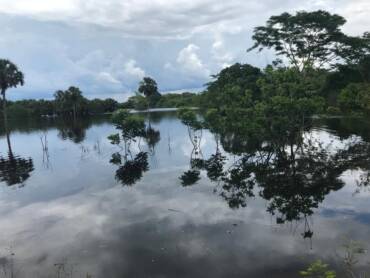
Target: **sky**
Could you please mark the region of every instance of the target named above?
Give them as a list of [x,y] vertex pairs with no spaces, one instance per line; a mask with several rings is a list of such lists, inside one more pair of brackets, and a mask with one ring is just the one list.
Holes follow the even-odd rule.
[[133,95],[140,80],[145,76],[150,76],[157,81],[161,92],[201,90],[205,84],[211,80],[211,75],[218,73],[221,69],[236,62],[248,63],[262,68],[274,59],[273,52],[245,52],[252,44],[251,36],[255,26],[263,25],[269,17],[287,11],[293,13],[300,10],[313,10],[324,9],[344,16],[348,20],[343,29],[346,33],[359,35],[370,29],[370,0],[196,0],[17,0],[0,0],[0,58],[10,59],[25,73],[25,86],[9,90],[8,99],[39,98],[51,99],[56,90],[65,89],[72,85],[80,87],[87,98],[105,98],[112,97],[120,101],[124,100]]

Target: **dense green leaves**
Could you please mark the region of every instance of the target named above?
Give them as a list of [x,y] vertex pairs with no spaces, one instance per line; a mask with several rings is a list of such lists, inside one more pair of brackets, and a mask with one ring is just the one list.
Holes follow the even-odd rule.
[[199,130],[203,128],[203,123],[197,118],[197,114],[192,110],[187,108],[183,108],[178,110],[178,116],[182,122],[184,124],[194,130]]
[[75,119],[77,116],[77,114],[81,114],[86,113],[87,100],[82,96],[82,93],[79,88],[71,86],[70,88],[65,91],[59,90],[54,94],[55,100],[56,109],[57,113],[64,115],[68,115],[71,114]]
[[145,132],[145,124],[144,120],[141,116],[137,115],[130,114],[127,110],[124,110],[120,109],[122,110],[118,110],[113,114],[112,119],[112,121],[115,125],[117,129],[121,131],[121,134],[123,138],[123,140],[132,140],[136,137],[144,136]]
[[19,70],[17,66],[10,61],[8,60],[0,59],[0,87],[2,95],[7,89],[21,85],[22,87],[24,84],[24,77],[23,73]]
[[332,62],[336,57],[338,45],[342,42],[344,35],[339,28],[347,21],[341,16],[324,11],[318,10],[319,11],[308,12],[304,11],[298,12],[294,15],[288,13],[284,13],[278,16],[272,16],[267,22],[266,26],[255,27],[253,38],[255,44],[250,50],[257,48],[261,51],[264,48],[271,48],[275,50],[277,55],[281,55],[288,59],[291,65],[300,71],[315,67],[320,68]]
[[160,94],[158,90],[158,86],[155,80],[149,77],[144,77],[142,81],[139,84],[138,92],[142,94],[147,98],[149,106],[150,105],[151,106],[156,102],[157,102],[161,95]]
[[347,112],[358,113],[363,113],[361,112],[370,113],[370,84],[366,83],[351,83],[345,88],[341,92],[338,99],[339,104],[343,111]]

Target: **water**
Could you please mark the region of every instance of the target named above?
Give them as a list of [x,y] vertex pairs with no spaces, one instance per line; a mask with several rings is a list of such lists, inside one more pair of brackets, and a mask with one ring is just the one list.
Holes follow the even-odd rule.
[[[5,133],[0,134],[0,268],[8,270],[13,269],[16,277],[86,277],[87,272],[95,277],[298,277],[298,272],[319,257],[337,268],[341,245],[347,238],[362,241],[366,248],[370,231],[369,192],[364,184],[359,184],[367,162],[367,154],[363,153],[363,165],[342,169],[337,181],[327,180],[320,182],[321,187],[306,199],[312,205],[312,215],[299,206],[299,202],[288,202],[288,206],[297,205],[297,215],[290,221],[282,211],[291,211],[284,206],[287,197],[299,193],[253,187],[248,191],[223,188],[215,170],[208,175],[216,181],[211,181],[204,169],[193,174],[190,161],[210,158],[217,150],[215,136],[208,131],[204,131],[198,148],[194,148],[186,128],[176,117],[176,113],[153,113],[151,125],[156,132],[151,141],[132,142],[129,164],[112,163],[112,155],[120,150],[106,139],[116,131],[107,118],[89,119],[77,124],[49,121],[12,123],[10,136],[11,150],[10,156]],[[317,120],[310,136],[333,149],[345,148],[349,142],[366,142],[370,140],[370,129],[366,121],[343,119]],[[240,157],[224,150],[225,142],[218,149],[225,157],[225,168],[233,167]],[[271,214],[271,205],[277,205],[275,212]],[[287,186],[279,177],[280,186]],[[284,187],[294,191],[296,187]]]

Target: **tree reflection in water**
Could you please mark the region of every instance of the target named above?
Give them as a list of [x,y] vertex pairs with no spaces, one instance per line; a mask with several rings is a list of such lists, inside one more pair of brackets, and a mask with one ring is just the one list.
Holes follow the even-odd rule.
[[[144,152],[139,152],[135,157],[135,158],[131,160],[127,160],[117,169],[115,178],[122,183],[124,185],[132,186],[133,185],[141,179],[143,175],[143,173],[149,170],[148,157],[148,153]],[[115,156],[115,160],[117,161],[117,156],[121,154],[117,154],[113,155]]]
[[150,153],[153,154],[155,153],[155,147],[159,142],[161,138],[160,136],[160,132],[152,127],[150,126],[145,130],[145,134],[144,138],[148,146],[149,150]]
[[[301,234],[303,238],[311,241],[314,234],[309,218],[319,206],[319,205],[331,191],[336,191],[342,188],[344,184],[340,177],[345,170],[354,167],[369,167],[370,146],[353,145],[342,151],[337,151],[330,149],[330,145],[325,146],[318,140],[311,139],[310,132],[302,128],[300,133],[298,132],[289,137],[269,136],[269,141],[264,140],[259,142],[252,138],[245,137],[244,142],[241,136],[229,133],[221,134],[220,141],[222,146],[237,156],[237,160],[233,162],[220,152],[217,144],[216,152],[207,159],[198,159],[192,162],[192,169],[181,176],[182,184],[188,186],[200,180],[200,172],[204,170],[209,179],[216,183],[215,191],[226,201],[230,208],[235,209],[247,206],[249,199],[258,195],[267,201],[267,211],[276,218],[276,223],[281,225],[295,221],[304,220],[304,229]],[[364,180],[369,181],[368,175]]]
[[6,135],[7,139],[8,149],[8,156],[0,156],[0,181],[5,183],[9,186],[20,184],[23,188],[25,181],[29,178],[31,173],[34,169],[33,160],[30,158],[24,158],[13,154],[12,147],[11,148],[10,136],[8,132]]
[[144,172],[149,171],[148,154],[149,153],[141,151],[135,155],[135,157],[132,156],[131,146],[132,142],[138,142],[138,149],[140,149],[140,141],[143,137],[152,143],[148,143],[149,147],[153,149],[160,139],[160,133],[152,128],[145,129],[144,119],[136,115],[130,115],[128,111],[124,110],[119,110],[113,114],[112,120],[119,133],[110,135],[108,138],[112,144],[117,146],[120,150],[112,155],[110,162],[120,167],[116,170],[116,180],[120,181],[123,185],[132,186],[142,178]]

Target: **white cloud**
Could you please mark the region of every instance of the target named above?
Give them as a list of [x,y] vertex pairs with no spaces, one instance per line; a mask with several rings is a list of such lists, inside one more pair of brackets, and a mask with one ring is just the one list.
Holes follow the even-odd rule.
[[116,84],[120,84],[120,81],[114,78],[110,73],[106,72],[101,72],[98,74],[98,78],[102,81],[110,82],[111,83]]
[[224,68],[230,66],[234,59],[233,55],[229,52],[227,51],[225,47],[223,38],[219,35],[217,36],[216,36],[215,40],[212,46],[212,53],[214,58],[218,64],[220,68]]
[[181,50],[178,55],[177,60],[179,66],[183,68],[186,72],[193,74],[191,75],[196,75],[205,77],[209,77],[210,73],[209,69],[205,66],[199,57],[197,53],[199,49],[198,45],[190,44],[189,45]]
[[137,63],[135,60],[131,59],[124,65],[125,74],[126,73],[134,77],[138,79],[138,80],[143,78],[145,75],[145,71],[139,67],[138,68]]

